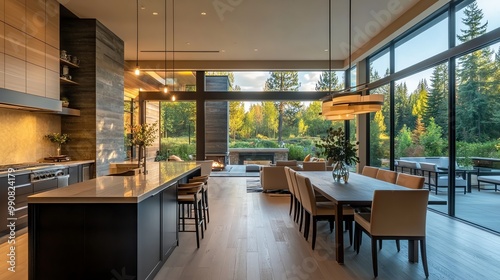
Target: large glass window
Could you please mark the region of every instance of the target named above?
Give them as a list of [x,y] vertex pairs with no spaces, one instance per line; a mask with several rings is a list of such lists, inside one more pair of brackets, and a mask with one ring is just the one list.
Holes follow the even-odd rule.
[[456,7],[456,15],[457,45],[475,38],[495,29],[500,27],[500,17],[497,16],[500,14],[500,6],[497,1],[487,0],[466,0]]
[[[250,91],[329,91],[329,71],[241,71],[235,71],[233,72],[206,72],[206,76],[217,76],[224,75],[228,77],[229,85],[228,91],[242,91],[240,92]],[[331,86],[332,90],[339,90],[344,88],[345,75],[344,71],[336,71],[332,70]],[[214,89],[207,88],[207,91],[217,91]]]
[[389,84],[370,90],[370,94],[380,94],[384,95],[384,105],[382,106],[382,110],[374,113],[370,113],[370,140],[369,144],[370,156],[370,160],[369,165],[388,169],[390,166],[390,146],[389,137],[391,121],[390,118],[390,85]]
[[378,80],[389,75],[390,71],[390,55],[389,48],[387,48],[376,55],[370,58],[369,62],[370,64],[370,82],[373,82]]
[[[479,185],[477,176],[488,176],[500,174],[500,85],[499,81],[500,75],[500,61],[499,50],[500,44],[496,44],[457,58],[456,74],[457,78],[456,109],[456,150],[458,170],[458,175],[468,181],[469,190],[471,194],[464,195],[463,188],[457,188],[456,195],[456,216],[465,219],[494,230],[500,232],[500,226],[496,212],[492,210],[497,207],[497,195],[492,184],[486,183]],[[479,217],[476,213],[481,213]]]
[[160,102],[160,154],[158,160],[165,160],[171,155],[175,155],[185,160],[193,159],[196,152],[196,102]]
[[395,47],[395,71],[399,71],[431,57],[448,49],[448,18],[446,14],[444,14],[426,24],[411,34],[396,42]]

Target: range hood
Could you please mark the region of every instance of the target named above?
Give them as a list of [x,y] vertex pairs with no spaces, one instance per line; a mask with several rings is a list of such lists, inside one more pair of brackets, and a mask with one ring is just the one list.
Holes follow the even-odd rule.
[[11,90],[5,89],[0,89],[0,108],[14,109],[28,111],[51,112],[62,112],[62,102],[59,100],[52,99],[44,97],[28,94]]

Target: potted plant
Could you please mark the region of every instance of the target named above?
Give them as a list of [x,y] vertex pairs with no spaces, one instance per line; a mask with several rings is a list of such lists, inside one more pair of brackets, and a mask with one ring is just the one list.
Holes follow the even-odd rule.
[[62,144],[64,144],[70,141],[70,138],[68,134],[52,133],[50,134],[44,136],[44,137],[53,143],[57,143],[57,155],[58,157],[61,156],[61,148]]
[[340,128],[336,129],[331,126],[327,131],[327,136],[320,139],[322,141],[316,142],[316,146],[319,150],[318,155],[324,155],[329,160],[333,160],[333,169],[332,174],[334,179],[338,181],[342,178],[347,183],[349,176],[349,166],[353,165],[359,162],[359,159],[357,155],[357,148],[358,142],[352,143],[346,139],[344,131]]
[[144,157],[143,170],[143,174],[147,174],[146,165],[146,147],[152,145],[157,136],[158,129],[157,128],[157,123],[149,124],[146,123],[142,124],[138,124],[131,127],[132,135],[131,139],[130,139],[128,144],[132,146],[138,146],[138,167],[141,168],[141,161]]
[[62,103],[62,107],[68,107],[69,105],[69,99],[66,97],[62,97],[61,99]]

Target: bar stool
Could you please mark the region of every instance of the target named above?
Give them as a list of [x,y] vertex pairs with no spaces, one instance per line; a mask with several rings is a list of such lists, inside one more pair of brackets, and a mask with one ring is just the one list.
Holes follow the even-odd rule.
[[[195,183],[179,184],[177,190],[177,199],[179,210],[179,232],[196,232],[197,249],[199,246],[199,227],[201,228],[201,232],[202,240],[204,237],[204,230],[203,226],[204,222],[202,211],[202,198],[201,191],[204,183],[200,182]],[[188,213],[185,213],[186,205],[187,206],[189,210],[191,205],[194,209],[194,218],[185,215],[190,213],[188,209]],[[196,230],[186,230],[186,225],[194,225]],[[186,219],[194,219],[194,224],[186,224]]]
[[192,178],[188,179],[190,183],[199,182],[203,182],[202,195],[202,201],[205,223],[205,229],[207,229],[207,224],[210,220],[209,210],[208,197],[208,176],[202,175],[204,176],[196,176]]

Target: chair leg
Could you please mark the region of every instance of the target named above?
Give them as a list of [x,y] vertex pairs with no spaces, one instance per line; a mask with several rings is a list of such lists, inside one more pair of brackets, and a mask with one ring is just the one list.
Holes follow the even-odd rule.
[[350,246],[354,245],[353,244],[353,228],[352,223],[354,223],[350,220],[349,220],[347,221],[346,222],[346,223],[349,235]]
[[304,214],[304,210],[302,206],[298,209],[300,209],[299,218],[299,233],[302,229],[303,222],[304,216],[303,218]]
[[400,240],[398,239],[395,240],[396,243],[397,251],[400,252]]
[[206,222],[206,217],[207,216],[203,217],[203,207],[202,200],[201,200],[197,203],[199,203],[198,210],[198,215],[200,220],[200,224],[202,239],[204,239],[204,225]]
[[290,203],[289,212],[289,216],[291,216],[292,212],[292,210],[293,206],[292,208],[294,201],[294,199],[292,194],[290,194]]
[[195,225],[195,231],[196,235],[197,247],[198,248],[200,247],[199,238],[199,220],[197,208],[197,203],[194,203],[194,207]]
[[304,231],[304,237],[306,240],[306,241],[308,240],[310,225],[310,214],[306,211],[304,211],[305,218]]
[[299,220],[299,216],[300,210],[299,212],[300,206],[299,202],[297,198],[294,198],[295,202],[294,200],[295,205],[294,210],[294,220],[297,224]]
[[377,254],[377,241],[376,239],[372,237],[371,243],[372,251],[372,263],[374,275],[375,279],[378,275],[378,271]]
[[210,222],[209,208],[208,193],[208,188],[205,188],[205,190],[203,194],[204,200],[204,208],[206,211],[207,218],[207,222]]
[[317,229],[317,218],[318,217],[314,216],[312,218],[312,225],[313,229],[312,238],[312,250],[316,249],[315,248],[316,237]]
[[335,218],[332,217],[328,218],[329,223],[330,233],[332,233],[334,228],[334,219]]
[[429,275],[427,262],[426,247],[426,241],[425,236],[424,238],[420,240],[420,246],[422,261],[423,266],[425,275],[428,278]]

